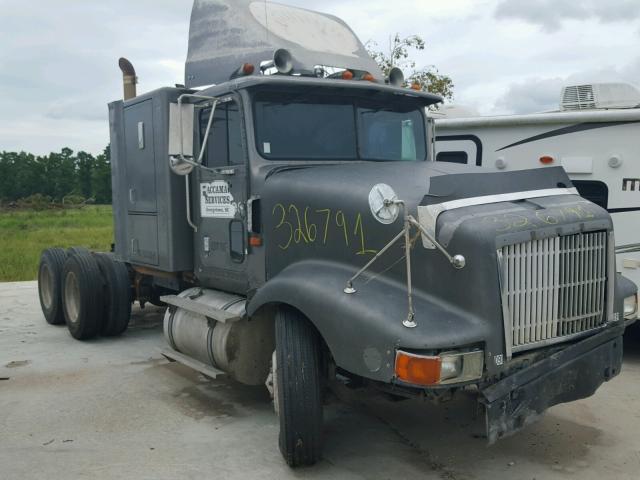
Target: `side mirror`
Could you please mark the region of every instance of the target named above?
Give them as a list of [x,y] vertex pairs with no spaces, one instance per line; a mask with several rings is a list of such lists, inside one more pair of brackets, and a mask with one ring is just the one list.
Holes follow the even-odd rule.
[[195,105],[190,103],[183,103],[180,105],[176,103],[171,103],[169,114],[169,156],[176,156],[193,157],[193,129],[195,109]]
[[194,104],[186,103],[171,103],[169,111],[169,138],[168,153],[170,160],[171,169],[178,175],[187,175],[192,171],[193,167],[192,165],[183,161],[184,158],[192,159],[194,154],[193,145],[193,129],[195,108]]

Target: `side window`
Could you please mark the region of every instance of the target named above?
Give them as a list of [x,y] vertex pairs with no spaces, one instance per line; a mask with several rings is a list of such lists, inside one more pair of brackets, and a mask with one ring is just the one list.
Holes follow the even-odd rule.
[[227,126],[228,134],[227,138],[228,150],[228,165],[234,165],[243,164],[245,160],[244,148],[243,147],[242,124],[241,112],[237,103],[235,102],[230,102],[227,106]]
[[436,157],[436,161],[441,162],[457,163],[464,164],[468,164],[468,156],[467,152],[463,151],[444,151],[438,153]]
[[[208,167],[223,167],[231,165],[236,165],[244,163],[244,153],[242,137],[242,122],[240,110],[238,104],[234,101],[218,104],[215,110],[213,122],[207,144],[207,148],[203,162]],[[200,115],[200,138],[203,140],[212,109],[204,109]]]
[[580,180],[571,180],[574,186],[582,197],[606,209],[608,208],[608,188],[606,184],[600,181]]

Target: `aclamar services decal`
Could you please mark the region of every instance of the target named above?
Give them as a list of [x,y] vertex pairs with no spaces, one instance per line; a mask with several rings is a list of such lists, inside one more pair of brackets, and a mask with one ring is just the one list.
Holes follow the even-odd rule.
[[229,184],[225,181],[215,181],[207,183],[200,183],[201,201],[201,217],[206,218],[234,218],[237,211],[237,204],[234,200],[229,188]]

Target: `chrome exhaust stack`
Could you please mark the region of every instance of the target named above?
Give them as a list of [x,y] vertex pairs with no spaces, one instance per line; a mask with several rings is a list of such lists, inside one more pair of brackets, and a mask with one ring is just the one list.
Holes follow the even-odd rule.
[[123,57],[119,59],[119,68],[122,70],[123,78],[124,100],[128,100],[137,97],[136,85],[138,80],[136,74],[135,70],[131,62]]

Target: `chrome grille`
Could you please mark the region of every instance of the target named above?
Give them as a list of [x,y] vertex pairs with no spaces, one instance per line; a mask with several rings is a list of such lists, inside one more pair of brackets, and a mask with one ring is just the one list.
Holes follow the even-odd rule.
[[605,307],[607,271],[607,232],[595,232],[542,239],[503,247],[498,253],[500,261],[503,310],[507,340],[511,340],[511,352],[531,348],[540,342],[549,343],[599,327],[605,322]]

